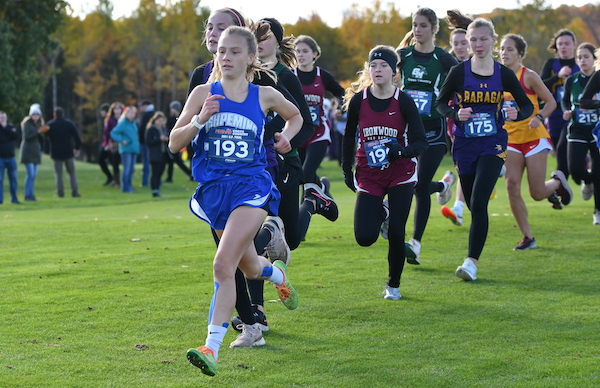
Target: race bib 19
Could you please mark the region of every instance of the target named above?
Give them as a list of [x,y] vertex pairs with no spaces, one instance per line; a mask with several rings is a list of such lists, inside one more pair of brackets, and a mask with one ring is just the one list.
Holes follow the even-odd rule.
[[385,146],[386,143],[397,144],[397,139],[389,137],[387,138],[376,140],[365,143],[364,149],[367,157],[368,165],[373,168],[378,168],[383,166],[389,164],[388,157],[389,148]]

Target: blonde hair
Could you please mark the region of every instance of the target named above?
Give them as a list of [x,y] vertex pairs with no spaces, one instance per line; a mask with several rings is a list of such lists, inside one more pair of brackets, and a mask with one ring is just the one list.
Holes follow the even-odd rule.
[[488,19],[487,19],[479,17],[469,24],[467,28],[467,35],[468,35],[470,31],[476,28],[478,28],[487,27],[490,31],[492,37],[497,38],[498,36],[495,31],[495,29],[493,23]]
[[166,116],[165,115],[162,111],[158,111],[154,113],[154,114],[148,122],[146,126],[146,129],[148,129],[154,125],[157,119],[162,118],[166,120]]
[[107,112],[107,114],[104,120],[105,125],[111,118],[115,117],[115,115],[114,110],[116,106],[119,106],[121,109],[121,115],[123,114],[124,106],[125,105],[119,102],[113,102],[110,106]]
[[[220,40],[227,36],[241,36],[246,42],[249,55],[253,56],[253,62],[247,67],[246,74],[246,79],[251,83],[257,75],[259,79],[262,72],[266,73],[275,80],[276,80],[274,73],[268,69],[265,65],[260,64],[257,55],[257,40],[255,34],[256,33],[245,27],[231,26],[226,29],[222,32]],[[208,83],[216,82],[222,78],[222,72],[218,60],[215,60],[214,64],[214,68],[208,80]]]
[[127,119],[126,117],[128,112],[131,110],[137,115],[137,111],[138,112],[136,107],[132,105],[131,105],[124,108],[122,113],[118,121],[119,122],[120,122]]

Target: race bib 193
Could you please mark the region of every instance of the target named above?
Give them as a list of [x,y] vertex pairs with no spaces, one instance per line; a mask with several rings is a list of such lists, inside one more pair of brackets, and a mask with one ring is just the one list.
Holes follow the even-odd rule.
[[209,132],[208,151],[208,155],[210,159],[218,161],[231,163],[236,162],[251,162],[254,158],[254,147],[255,135],[254,131],[244,129],[221,127],[211,128]]

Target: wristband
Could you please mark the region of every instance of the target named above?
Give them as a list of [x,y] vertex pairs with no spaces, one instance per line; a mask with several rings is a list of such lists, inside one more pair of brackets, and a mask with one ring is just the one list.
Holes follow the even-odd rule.
[[191,122],[196,128],[200,129],[200,130],[204,128],[204,125],[200,125],[197,120],[198,116],[199,115],[194,115],[192,118]]
[[544,116],[541,114],[539,112],[536,116],[542,123],[544,120]]

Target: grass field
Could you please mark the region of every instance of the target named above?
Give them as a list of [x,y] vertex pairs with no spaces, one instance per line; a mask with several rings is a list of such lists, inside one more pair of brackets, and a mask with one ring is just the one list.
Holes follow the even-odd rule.
[[[148,188],[138,188],[136,194],[123,194],[115,188],[102,188],[103,178],[97,165],[76,164],[82,198],[56,198],[50,161],[46,158],[40,169],[36,189],[39,202],[0,205],[0,387],[282,387],[600,387],[600,227],[592,225],[593,202],[583,202],[575,185],[575,201],[562,211],[553,211],[547,201],[535,202],[527,197],[532,230],[540,249],[522,252],[511,250],[522,239],[510,211],[503,179],[498,181],[498,198],[490,202],[490,232],[480,263],[477,281],[467,283],[453,276],[466,254],[470,217],[466,211],[465,226],[457,228],[442,216],[434,196],[431,217],[422,243],[421,266],[405,266],[400,301],[385,301],[380,295],[387,277],[387,242],[381,239],[370,248],[358,247],[353,236],[354,193],[346,188],[336,162],[324,162],[320,174],[329,176],[341,216],[334,224],[315,215],[305,242],[294,252],[289,271],[300,296],[300,307],[289,312],[279,303],[266,303],[270,331],[264,335],[268,345],[250,349],[228,349],[236,334],[230,329],[221,351],[217,377],[209,378],[188,363],[184,351],[203,344],[212,289],[212,260],[215,250],[208,226],[189,213],[187,201],[196,186],[176,170],[175,183],[162,186],[163,198],[153,199]],[[437,174],[438,180],[451,165],[447,156]],[[266,300],[278,299],[274,288],[266,287]],[[20,200],[25,169],[19,165]],[[140,184],[139,164],[133,182]],[[406,230],[412,233],[412,218]]]

